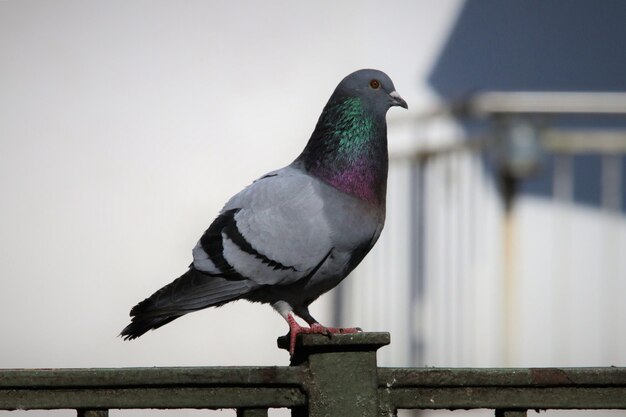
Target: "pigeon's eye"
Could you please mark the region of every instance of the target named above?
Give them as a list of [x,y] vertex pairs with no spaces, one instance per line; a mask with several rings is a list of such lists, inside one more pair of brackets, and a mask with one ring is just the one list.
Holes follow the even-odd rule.
[[380,82],[377,80],[376,79],[372,79],[369,84],[371,88],[375,89],[379,89],[380,87]]

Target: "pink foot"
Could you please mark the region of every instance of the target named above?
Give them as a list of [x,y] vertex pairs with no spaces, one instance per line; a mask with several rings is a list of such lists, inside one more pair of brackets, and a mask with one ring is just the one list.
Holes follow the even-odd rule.
[[343,328],[325,327],[318,323],[313,323],[309,328],[300,326],[290,313],[288,316],[288,321],[290,330],[289,334],[290,338],[289,345],[289,351],[291,356],[293,356],[295,349],[296,338],[298,334],[322,334],[328,336],[335,334],[357,333],[363,330],[359,328]]

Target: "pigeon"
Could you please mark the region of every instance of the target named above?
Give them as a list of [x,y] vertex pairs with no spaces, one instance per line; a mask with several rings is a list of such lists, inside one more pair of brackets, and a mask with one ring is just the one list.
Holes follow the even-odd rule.
[[[359,264],[376,242],[384,226],[388,164],[386,112],[393,106],[408,107],[386,74],[378,70],[362,69],[349,74],[339,83],[325,106],[303,151],[290,165],[262,176],[229,200],[192,250],[193,261],[184,274],[132,308],[130,324],[120,334],[125,340],[133,339],[191,312],[241,299],[270,304],[289,324],[289,352],[294,355],[296,336],[301,333],[320,333],[327,334],[359,331],[356,327],[343,329],[322,326],[310,313],[308,306],[320,296],[336,286]],[[308,323],[309,327],[301,326],[293,316],[297,316]]]

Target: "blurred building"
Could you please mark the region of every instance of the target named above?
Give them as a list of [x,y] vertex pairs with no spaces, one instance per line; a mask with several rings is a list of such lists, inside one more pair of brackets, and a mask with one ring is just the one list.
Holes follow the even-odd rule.
[[[503,2],[493,1],[466,1],[429,75],[429,82],[441,97],[442,106],[409,121],[413,129],[415,149],[393,155],[389,188],[388,223],[378,246],[338,293],[336,314],[345,324],[356,323],[368,329],[392,331],[393,344],[380,354],[387,364],[427,366],[570,366],[625,365],[626,361],[626,102],[626,61],[622,40],[626,38],[626,4],[618,2]],[[400,127],[391,125],[390,136]]]

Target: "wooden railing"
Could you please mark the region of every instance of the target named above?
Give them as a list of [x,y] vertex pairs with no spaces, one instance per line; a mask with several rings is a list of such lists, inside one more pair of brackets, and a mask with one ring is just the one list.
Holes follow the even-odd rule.
[[187,408],[206,409],[235,408],[239,417],[265,417],[269,408],[291,408],[293,416],[366,417],[395,415],[398,409],[494,409],[497,416],[510,417],[525,416],[528,409],[626,409],[626,368],[609,367],[605,368],[464,369],[454,368],[378,368],[376,361],[376,350],[389,343],[389,333],[361,333],[332,336],[306,335],[299,340],[291,366],[265,367],[130,368],[112,369],[18,369],[0,370],[0,410],[76,409],[78,417],[106,417],[110,409],[172,409]]

